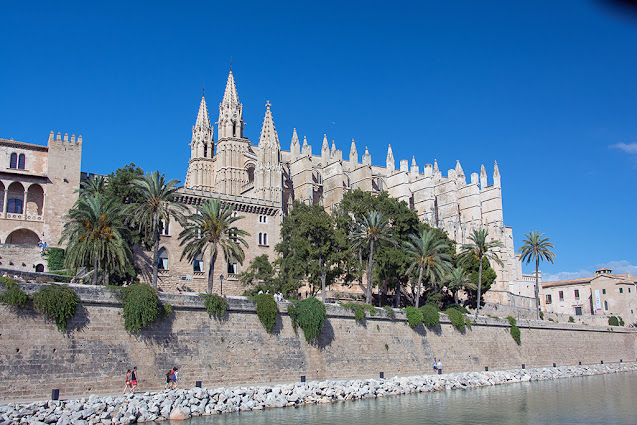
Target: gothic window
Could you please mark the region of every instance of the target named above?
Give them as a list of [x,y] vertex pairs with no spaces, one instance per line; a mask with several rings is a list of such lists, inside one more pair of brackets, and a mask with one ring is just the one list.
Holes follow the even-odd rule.
[[161,270],[168,270],[168,254],[166,249],[162,247],[159,251],[158,260],[158,269]]
[[255,169],[253,165],[249,165],[247,169],[248,182],[251,183],[255,182],[254,181],[254,171]]
[[345,188],[350,188],[351,183],[350,180],[349,176],[345,175],[343,184]]
[[17,155],[16,153],[12,153],[10,157],[10,168],[14,169],[17,168]]
[[268,245],[267,237],[267,233],[264,233],[263,236],[263,245]]
[[7,212],[10,213],[18,214],[22,214],[23,212],[23,200],[19,199],[9,199],[8,202]]
[[259,233],[259,238],[258,242],[260,246],[261,245],[263,244],[263,234],[261,233]]
[[203,254],[199,253],[194,257],[193,262],[193,272],[203,272],[203,262],[202,255]]
[[18,160],[18,169],[25,169],[25,156],[24,154],[20,154]]
[[317,171],[316,171],[313,176],[314,183],[319,184],[317,185],[321,185],[323,184],[322,177],[321,173]]
[[237,274],[238,270],[237,264],[236,261],[229,261],[227,264],[227,273],[230,274]]

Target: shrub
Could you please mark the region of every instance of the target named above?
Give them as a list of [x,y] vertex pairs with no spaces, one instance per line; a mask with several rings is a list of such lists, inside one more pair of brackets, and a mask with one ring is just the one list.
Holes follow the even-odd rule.
[[573,317],[574,316],[569,316],[568,322],[570,323],[574,323],[575,321]]
[[544,318],[544,314],[541,310],[539,313],[539,315],[541,320],[545,319]]
[[268,333],[271,333],[276,324],[276,319],[278,315],[278,309],[277,304],[274,298],[271,294],[259,294],[254,297],[256,304],[256,312],[259,319],[265,328]]
[[619,326],[619,322],[618,318],[614,316],[610,316],[608,320],[608,324],[611,326]]
[[448,316],[452,324],[458,331],[463,332],[465,329],[465,324],[464,317],[460,311],[454,308],[448,308],[445,312]]
[[447,307],[447,310],[452,309],[454,309],[458,311],[463,314],[466,314],[470,312],[463,306],[459,304],[452,304]]
[[389,306],[385,306],[383,307],[386,312],[386,316],[393,319],[394,317],[395,319],[395,313],[393,308]]
[[350,303],[345,303],[340,305],[345,308],[354,312],[355,318],[356,323],[359,323],[363,321],[365,317],[365,312],[369,310],[370,316],[375,316],[376,312],[376,308],[368,304]]
[[619,324],[620,326],[624,326],[625,324],[625,323],[621,316],[618,316]]
[[124,324],[127,331],[131,333],[137,333],[144,327],[149,325],[158,319],[161,305],[158,298],[157,291],[147,284],[137,283],[126,287],[122,287],[121,292],[123,307]]
[[423,322],[423,314],[421,310],[414,307],[407,307],[406,306],[405,311],[409,326],[412,328],[414,328]]
[[23,308],[27,305],[29,300],[29,296],[17,285],[13,279],[8,278],[4,277],[0,277],[0,285],[4,286],[7,289],[0,296],[0,302],[4,303],[8,305],[16,307]]
[[555,322],[555,320],[551,318],[549,318],[548,321],[553,322]]
[[210,316],[214,316],[220,320],[226,313],[227,309],[227,301],[225,298],[215,294],[201,294],[204,298],[204,305],[206,308],[207,312]]
[[164,317],[168,317],[172,314],[173,308],[171,304],[167,302],[163,302],[161,306],[161,316]]
[[34,305],[37,310],[43,313],[50,319],[55,321],[57,327],[60,332],[65,333],[67,329],[67,321],[75,315],[76,309],[79,302],[79,298],[71,288],[65,285],[49,284],[40,289],[34,296]]
[[294,302],[288,306],[288,312],[292,321],[293,328],[296,330],[299,325],[302,329],[306,340],[309,343],[316,341],[323,327],[324,321],[326,317],[326,312],[325,305],[313,296],[304,300]]
[[471,319],[469,317],[465,317],[464,319],[465,323],[466,326],[470,328],[471,328],[472,324]]
[[423,314],[423,322],[424,326],[429,327],[435,327],[439,325],[439,312],[435,306],[431,304],[427,304],[420,308]]
[[516,324],[516,320],[515,318],[511,316],[507,316],[507,318],[506,318],[509,322],[511,326],[510,331],[510,333],[512,337],[516,342],[519,346],[521,343],[521,332],[519,328]]
[[48,268],[49,271],[55,271],[64,269],[65,253],[64,249],[58,248],[48,248],[46,251],[46,256]]

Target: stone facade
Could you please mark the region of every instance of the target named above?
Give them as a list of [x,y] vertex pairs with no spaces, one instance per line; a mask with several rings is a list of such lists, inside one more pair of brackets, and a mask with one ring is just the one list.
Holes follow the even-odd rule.
[[544,282],[541,289],[541,301],[544,311],[577,317],[581,315],[595,315],[604,318],[613,315],[622,317],[628,325],[637,322],[637,278],[630,273],[618,274],[613,274],[611,269],[600,269],[595,272],[595,276],[568,280]]
[[[205,310],[200,296],[161,294],[162,299],[173,304],[173,314],[137,335],[130,335],[124,329],[120,301],[115,292],[86,285],[72,285],[82,300],[65,336],[60,334],[53,323],[46,322],[42,315],[29,311],[17,311],[0,304],[0,380],[3,384],[2,399],[49,398],[52,388],[59,388],[63,398],[91,393],[118,393],[122,391],[126,369],[138,366],[141,391],[163,389],[166,370],[179,366],[181,387],[192,387],[198,379],[207,387],[297,382],[303,374],[308,380],[374,378],[383,370],[386,377],[430,374],[433,357],[441,359],[446,373],[466,371],[517,369],[524,363],[527,368],[568,365],[609,363],[633,361],[636,355],[636,331],[619,327],[610,333],[606,328],[519,320],[522,344],[518,346],[510,335],[508,320],[483,317],[463,334],[455,330],[443,314],[438,329],[409,328],[402,312],[396,310],[396,319],[390,319],[383,310],[358,325],[351,311],[332,305],[327,305],[328,315],[316,346],[307,344],[300,329],[298,335],[292,328],[285,304],[279,304],[280,315],[273,333],[268,335],[256,315],[254,304],[245,298],[229,298],[229,311],[223,320],[212,319]],[[23,284],[28,291],[37,290],[38,284]]]
[[[78,197],[76,192],[79,188],[82,145],[82,136],[77,137],[50,132],[46,146],[20,142],[12,140],[0,139],[0,164],[0,186],[0,252],[2,256],[12,255],[11,260],[3,259],[2,267],[10,267],[9,262],[19,262],[21,267],[25,262],[28,271],[33,271],[38,265],[47,263],[33,260],[30,253],[39,242],[46,242],[48,246],[57,246],[64,222],[63,218]],[[24,255],[15,255],[21,246],[25,248]]]

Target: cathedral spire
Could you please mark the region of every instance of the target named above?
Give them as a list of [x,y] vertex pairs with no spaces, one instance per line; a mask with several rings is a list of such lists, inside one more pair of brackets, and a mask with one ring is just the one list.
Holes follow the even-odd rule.
[[495,161],[494,168],[493,179],[494,177],[494,185],[497,187],[501,187],[501,178],[497,161]]
[[488,181],[487,180],[487,175],[486,170],[484,166],[484,164],[481,165],[480,178],[480,187],[482,190],[486,189]]
[[230,71],[228,77],[227,83],[222,101],[219,106],[218,135],[219,139],[231,137],[243,138],[243,129],[244,123],[242,115],[242,105],[239,101],[238,95],[232,71]]
[[330,156],[333,157],[334,157],[334,156],[336,152],[336,149],[335,142],[333,139],[331,148],[330,152]]
[[266,111],[262,127],[260,138],[258,144],[259,148],[269,148],[280,149],[280,145],[277,132],[274,125],[271,111],[270,107],[271,105],[269,101],[267,101],[266,106]]
[[415,156],[412,156],[412,159],[410,171],[412,175],[417,176],[419,173],[419,168],[417,165],[415,158]]
[[458,177],[463,176],[464,178],[464,172],[462,168],[459,160],[458,159],[455,167],[455,171]]
[[326,134],[324,134],[321,151],[321,159],[323,166],[327,165],[330,155],[330,151],[328,142]]
[[386,161],[386,168],[392,173],[395,169],[395,160],[393,154],[392,147],[391,149],[391,144],[389,144],[388,149]]
[[438,166],[437,159],[434,159],[433,171],[434,173],[439,172],[439,168]]
[[362,157],[362,161],[363,165],[366,165],[371,166],[371,156],[368,150],[368,147],[365,147],[365,152]]
[[198,131],[204,131],[212,128],[211,127],[205,96],[202,95],[198,113],[196,120],[195,127]]

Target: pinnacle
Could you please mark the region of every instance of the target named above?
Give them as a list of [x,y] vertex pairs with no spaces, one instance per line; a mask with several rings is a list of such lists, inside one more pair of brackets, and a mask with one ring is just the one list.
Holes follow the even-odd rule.
[[234,106],[239,104],[239,100],[237,91],[232,71],[230,71],[228,77],[227,83],[222,101],[222,105],[229,105]]
[[211,126],[205,98],[203,95],[202,97],[197,117],[195,125],[195,128],[200,129],[209,129]]
[[266,104],[266,111],[259,141],[259,147],[265,146],[280,149],[280,145],[277,132],[274,125],[269,100]]

